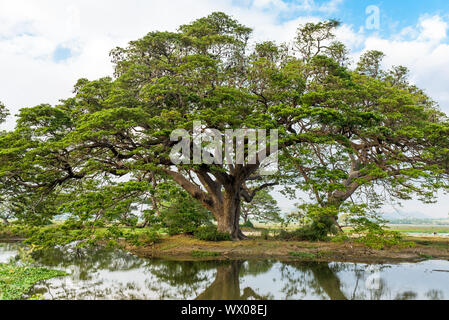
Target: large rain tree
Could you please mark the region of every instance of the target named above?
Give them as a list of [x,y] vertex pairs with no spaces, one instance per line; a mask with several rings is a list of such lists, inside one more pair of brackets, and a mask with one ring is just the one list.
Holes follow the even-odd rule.
[[[181,27],[175,32],[153,32],[123,48],[116,48],[111,54],[115,69],[114,78],[104,78],[93,81],[81,78],[75,86],[75,96],[54,107],[43,105],[21,111],[16,132],[24,146],[9,150],[10,155],[23,162],[24,166],[13,168],[11,177],[27,187],[46,192],[69,186],[72,181],[93,179],[97,181],[119,178],[128,181],[154,181],[155,177],[169,177],[214,215],[219,231],[231,234],[234,239],[243,239],[244,235],[239,229],[242,201],[251,202],[258,192],[279,182],[279,175],[265,177],[261,173],[263,160],[236,162],[203,161],[197,164],[182,162],[176,165],[169,156],[179,141],[171,139],[174,130],[183,129],[194,142],[194,123],[200,121],[203,136],[212,128],[223,134],[226,130],[249,129],[279,129],[277,144],[280,150],[300,150],[303,145],[310,151],[316,146],[340,145],[350,157],[376,157],[395,162],[414,155],[407,151],[385,152],[389,149],[409,148],[408,138],[419,144],[425,138],[415,131],[426,127],[433,110],[427,101],[418,101],[424,95],[389,81],[377,79],[376,69],[353,71],[347,68],[346,48],[334,39],[333,30],[340,24],[333,20],[300,27],[294,45],[278,45],[272,42],[250,43],[251,30],[223,13],[215,13]],[[411,127],[399,117],[410,112],[424,117],[422,125]],[[219,159],[224,149],[203,147],[203,159]],[[272,142],[259,147],[260,153],[268,156],[275,152]],[[357,165],[363,172],[376,173],[372,164],[365,161]],[[252,144],[249,138],[243,140],[247,157]],[[307,159],[311,154],[298,153],[292,156]],[[340,186],[334,191],[344,192]],[[189,147],[196,150],[193,142]]]
[[[230,233],[235,240],[245,238],[239,228],[242,200],[250,202],[258,191],[274,183],[260,175],[261,157],[254,162],[213,164],[174,164],[169,155],[177,142],[169,138],[175,129],[184,129],[192,135],[193,121],[201,121],[204,127],[224,132],[229,129],[279,129],[279,147],[304,140],[322,131],[312,127],[307,132],[308,136],[299,136],[289,130],[296,117],[307,117],[310,110],[294,110],[300,103],[299,98],[304,90],[303,70],[304,62],[289,55],[287,49],[270,42],[249,46],[251,30],[222,13],[214,13],[209,16],[180,27],[178,32],[153,32],[141,39],[130,43],[129,47],[116,49],[111,52],[115,66],[115,79],[105,78],[94,81],[82,79],[76,84],[74,97],[55,107],[44,105],[22,111],[19,122],[21,129],[31,128],[32,136],[39,139],[41,146],[33,159],[47,162],[55,176],[52,185],[62,185],[73,179],[99,178],[101,174],[131,178],[153,173],[168,175],[215,216],[220,232]],[[269,156],[275,149],[268,143],[258,150]],[[214,152],[207,149],[204,155],[215,158]],[[254,188],[245,186],[249,180]],[[245,139],[247,152],[249,141]]]

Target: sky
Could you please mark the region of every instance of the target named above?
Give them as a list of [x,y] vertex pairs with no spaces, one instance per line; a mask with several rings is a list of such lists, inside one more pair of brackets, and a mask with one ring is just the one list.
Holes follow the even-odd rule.
[[[109,51],[118,46],[125,46],[128,42],[142,37],[150,31],[175,31],[178,26],[217,11],[226,12],[244,24],[254,29],[254,40],[274,40],[278,42],[287,42],[292,40],[299,25],[331,18],[341,21],[342,25],[337,32],[338,39],[345,43],[352,51],[351,56],[354,63],[365,50],[375,49],[383,51],[387,56],[384,62],[385,66],[404,65],[411,70],[410,80],[423,89],[440,105],[441,110],[449,114],[449,2],[445,0],[385,0],[381,1],[363,0],[126,0],[0,0],[0,99],[14,115],[21,108],[34,106],[43,103],[54,104],[72,94],[73,86],[79,78],[94,79],[112,74]],[[432,217],[449,217],[449,197],[442,195],[436,205],[423,205],[416,201],[406,202],[401,212],[419,212]],[[14,116],[10,116],[1,129],[12,129],[15,123]],[[280,205],[285,208],[291,208],[294,203],[286,201]],[[393,207],[385,211],[395,211]]]

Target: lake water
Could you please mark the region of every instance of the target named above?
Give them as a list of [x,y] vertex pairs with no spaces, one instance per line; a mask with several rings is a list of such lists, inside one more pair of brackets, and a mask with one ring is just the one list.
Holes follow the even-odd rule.
[[[337,300],[347,299],[360,300],[429,299],[449,299],[449,261],[426,261],[418,263],[371,265],[356,263],[337,263],[280,262],[273,260],[235,261],[185,261],[181,262],[143,259],[123,251],[102,248],[77,250],[72,248],[61,248],[46,251],[33,255],[37,265],[67,271],[71,275],[42,282],[36,285],[29,294],[41,294],[47,299],[79,300],[104,299],[124,300],[133,299],[158,300],[229,299],[235,300],[256,299],[268,299],[285,300],[289,299],[326,300],[330,299]],[[6,262],[17,255],[17,244],[0,244],[0,262]]]

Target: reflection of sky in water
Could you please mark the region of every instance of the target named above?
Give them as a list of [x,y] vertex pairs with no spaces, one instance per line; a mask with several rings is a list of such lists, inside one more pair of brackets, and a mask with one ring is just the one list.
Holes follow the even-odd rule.
[[13,248],[16,248],[16,246],[11,244],[1,244],[0,242],[0,263],[7,263],[9,262],[11,258],[13,258],[17,255],[17,251]]
[[[435,260],[418,263],[404,263],[399,265],[377,266],[371,266],[369,269],[365,264],[350,265],[347,271],[336,272],[342,284],[342,290],[347,297],[353,297],[356,299],[399,299],[405,295],[409,299],[416,299],[420,300],[433,298],[444,299],[449,299],[449,273],[434,271],[437,270],[445,270],[449,271],[449,261],[442,261]],[[359,276],[358,286],[356,286],[357,282],[357,273]]]
[[[373,265],[346,263],[317,264],[294,262],[283,263],[271,261],[224,262],[176,262],[142,259],[121,251],[113,251],[99,250],[82,253],[66,250],[51,253],[35,258],[40,265],[67,271],[71,274],[66,277],[53,279],[39,283],[31,293],[39,293],[50,299],[144,299],[148,300],[169,299],[194,299],[199,296],[206,297],[220,297],[224,299],[261,298],[282,300],[289,299],[392,299],[449,299],[449,273],[433,270],[449,270],[449,261],[427,261],[415,264],[411,263],[392,265]],[[15,255],[12,244],[0,244],[0,262],[6,262]]]
[[118,300],[122,299],[147,300],[174,299],[194,299],[196,295],[177,296],[176,291],[181,293],[184,289],[181,287],[175,288],[160,282],[156,277],[152,275],[145,268],[139,268],[127,271],[112,271],[102,270],[94,274],[91,280],[81,280],[70,277],[49,280],[35,287],[34,292],[43,294],[47,299],[79,299],[83,300],[98,299]]
[[[297,279],[300,284],[314,277],[311,272],[299,272],[293,267],[284,265],[277,261],[270,270],[263,274],[255,275],[247,275],[240,279],[240,286],[242,290],[247,287],[253,288],[258,294],[263,295],[271,294],[271,299],[278,300],[323,300],[325,297],[315,294],[314,290],[306,290],[304,291],[301,285],[295,285]],[[291,275],[294,278],[290,280],[287,279],[287,275]],[[287,292],[295,292],[290,296]]]

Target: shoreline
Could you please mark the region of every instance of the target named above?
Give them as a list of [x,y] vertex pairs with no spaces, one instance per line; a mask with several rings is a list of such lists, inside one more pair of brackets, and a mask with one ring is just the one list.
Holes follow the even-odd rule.
[[[413,237],[407,237],[403,240],[416,243],[415,247],[401,246],[395,246],[379,250],[372,249],[362,244],[350,242],[343,243],[333,242],[317,242],[270,240],[252,239],[241,241],[210,242],[198,240],[191,236],[179,235],[170,237],[163,237],[160,243],[150,245],[136,246],[130,244],[123,240],[118,242],[123,249],[141,258],[175,260],[179,261],[236,260],[257,260],[272,259],[280,261],[334,262],[345,262],[375,264],[392,263],[404,263],[409,262],[414,263],[429,260],[449,260],[449,238]],[[20,242],[27,239],[16,237],[0,239],[0,243],[9,243]]]
[[[345,262],[364,263],[386,263],[419,262],[427,260],[449,260],[449,239],[431,238],[409,238],[405,240],[418,242],[415,247],[409,247],[397,246],[381,250],[372,249],[361,244],[324,242],[308,242],[265,240],[254,239],[237,242],[222,242],[214,243],[197,240],[188,236],[176,236],[163,239],[161,243],[150,246],[133,246],[125,243],[126,250],[142,258],[153,258],[173,260],[239,260],[272,259],[283,261]],[[191,252],[198,252],[203,253],[204,257],[194,257]]]

